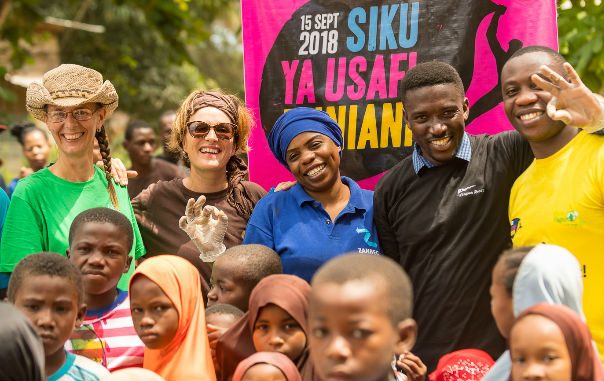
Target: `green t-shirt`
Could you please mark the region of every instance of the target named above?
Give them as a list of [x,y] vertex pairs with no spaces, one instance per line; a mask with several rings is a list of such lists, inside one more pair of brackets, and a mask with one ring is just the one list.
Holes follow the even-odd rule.
[[[11,272],[20,260],[30,254],[45,251],[55,252],[64,255],[68,246],[68,237],[71,223],[78,214],[88,209],[99,207],[113,208],[107,189],[107,182],[104,171],[95,166],[95,173],[91,180],[84,182],[71,182],[56,176],[47,167],[21,180],[13,193],[2,235],[0,250],[0,272]],[[114,183],[121,212],[130,219],[134,232],[134,243],[129,255],[137,259],[146,253],[134,215],[126,187],[122,187]],[[120,289],[128,290],[128,281],[133,271],[134,260],[128,273],[123,275],[118,285]]]

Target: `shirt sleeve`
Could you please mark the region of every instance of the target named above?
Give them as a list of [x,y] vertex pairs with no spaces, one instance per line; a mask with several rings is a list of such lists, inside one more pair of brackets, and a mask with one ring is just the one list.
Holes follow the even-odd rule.
[[534,158],[531,148],[527,140],[522,137],[517,131],[505,131],[494,136],[497,145],[496,149],[501,153],[500,160],[507,164],[513,175],[516,178],[525,171],[532,162]]
[[385,177],[383,182],[378,185],[373,196],[374,221],[377,231],[379,246],[383,254],[398,262],[400,261],[400,257],[398,243],[395,232],[392,228],[392,225],[389,220],[388,211],[389,210],[387,196],[386,187],[392,186],[387,177]]
[[133,229],[134,245],[135,245],[134,258],[138,259],[146,254],[146,249],[145,249],[141,234],[136,220],[132,206],[130,206],[130,218]]
[[276,248],[272,231],[272,220],[270,217],[270,210],[266,202],[259,202],[256,206],[247,225],[245,234],[243,244],[260,244],[268,247],[274,250]]
[[7,217],[3,229],[0,247],[0,272],[12,272],[17,263],[23,258],[29,254],[41,252],[46,250],[43,243],[43,237],[42,233],[44,229],[41,215],[35,212],[29,203],[18,195],[13,195],[8,211]]

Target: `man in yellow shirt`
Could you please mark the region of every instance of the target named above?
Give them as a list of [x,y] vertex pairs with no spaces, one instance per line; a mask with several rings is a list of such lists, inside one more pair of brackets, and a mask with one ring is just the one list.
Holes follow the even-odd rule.
[[[582,83],[577,74],[558,52],[545,47],[527,47],[516,52],[504,66],[501,74],[504,109],[511,123],[528,141],[536,159],[513,185],[510,198],[509,211],[512,238],[514,246],[526,246],[541,243],[555,244],[566,248],[576,256],[581,265],[584,277],[583,308],[594,339],[597,343],[600,354],[604,356],[604,305],[601,300],[604,289],[604,136],[587,133],[602,128],[601,122],[588,126],[589,121],[597,120],[602,121],[604,111],[600,102]],[[567,106],[576,102],[578,97],[588,100],[583,115],[568,111]],[[584,126],[583,131],[571,126]]]

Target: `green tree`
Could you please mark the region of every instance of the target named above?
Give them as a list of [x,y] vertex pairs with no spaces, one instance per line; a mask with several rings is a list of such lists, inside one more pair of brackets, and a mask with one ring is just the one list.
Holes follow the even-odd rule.
[[[30,59],[28,47],[37,35],[36,28],[49,16],[91,24],[105,26],[105,33],[90,33],[82,30],[66,29],[59,33],[61,61],[93,67],[114,83],[120,95],[120,109],[152,121],[163,109],[176,107],[192,88],[206,85],[207,81],[193,63],[188,47],[205,41],[210,35],[210,27],[214,19],[233,9],[233,0],[207,0],[201,1],[179,0],[86,0],[82,1],[66,0],[21,0],[17,1],[5,0],[0,7],[0,40],[9,41],[11,49],[9,70],[18,69]],[[10,17],[2,16],[10,13]]]
[[593,90],[600,92],[604,91],[604,30],[604,6],[600,0],[558,0],[559,7],[558,26],[560,51],[575,68],[587,86]]

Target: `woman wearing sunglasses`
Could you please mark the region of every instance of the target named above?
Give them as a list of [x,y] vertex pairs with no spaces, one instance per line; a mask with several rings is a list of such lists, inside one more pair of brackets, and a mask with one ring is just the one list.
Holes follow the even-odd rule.
[[[13,193],[1,242],[0,263],[0,273],[10,273],[18,262],[27,255],[46,251],[64,253],[68,247],[69,230],[74,217],[88,209],[99,207],[108,207],[118,210],[129,218],[133,226],[135,239],[129,255],[137,259],[144,254],[144,248],[131,206],[126,187],[112,180],[112,162],[104,123],[118,106],[118,94],[110,81],[103,81],[102,74],[90,68],[66,63],[44,74],[42,83],[33,83],[28,87],[26,97],[26,108],[36,118],[46,124],[57,146],[58,158],[55,162],[22,179]],[[99,143],[104,170],[93,164],[93,146],[96,139]],[[119,286],[127,290],[129,275],[124,275]],[[0,288],[3,288],[2,279],[6,279],[6,274],[0,280]]]
[[253,119],[249,111],[238,98],[218,91],[194,91],[184,102],[178,111],[170,141],[170,148],[178,152],[190,162],[190,173],[186,178],[159,182],[150,186],[132,201],[147,250],[147,256],[169,253],[185,257],[198,268],[207,281],[211,271],[199,258],[199,253],[188,236],[179,226],[179,220],[185,212],[188,200],[205,196],[205,204],[214,206],[223,211],[228,217],[228,228],[223,242],[227,248],[241,243],[247,222],[256,203],[266,192],[259,185],[243,180],[247,174],[247,166],[237,154],[248,151],[247,142]]

